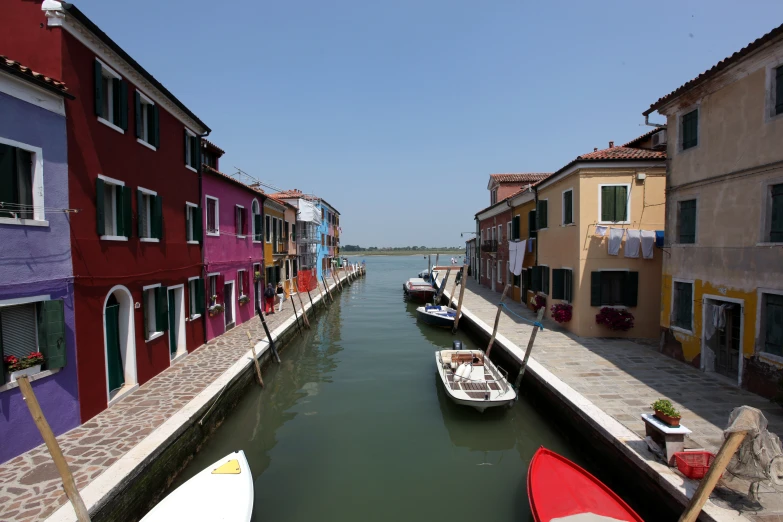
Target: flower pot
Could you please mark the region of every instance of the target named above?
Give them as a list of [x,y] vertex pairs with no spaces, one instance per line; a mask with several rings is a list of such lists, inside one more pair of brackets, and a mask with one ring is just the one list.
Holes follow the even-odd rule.
[[665,414],[657,410],[654,411],[654,416],[666,424],[674,427],[678,427],[680,423],[680,417],[672,417]]
[[10,382],[15,382],[19,377],[24,376],[30,376],[41,372],[41,366],[40,364],[21,370],[16,371],[10,373],[8,380]]

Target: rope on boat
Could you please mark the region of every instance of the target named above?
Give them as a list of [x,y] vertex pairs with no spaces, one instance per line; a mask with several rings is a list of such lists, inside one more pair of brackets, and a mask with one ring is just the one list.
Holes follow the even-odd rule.
[[537,321],[532,321],[515,313],[504,303],[500,302],[498,305],[506,309],[507,312],[523,321],[531,324],[540,328],[540,332],[544,330],[543,324]]

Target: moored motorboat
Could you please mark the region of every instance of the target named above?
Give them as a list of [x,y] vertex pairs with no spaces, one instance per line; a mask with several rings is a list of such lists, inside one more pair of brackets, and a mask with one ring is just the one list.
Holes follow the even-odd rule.
[[175,520],[202,521],[249,522],[252,515],[254,495],[253,479],[244,452],[240,450],[226,456],[200,472],[171,493],[150,511],[140,522],[169,522]]
[[456,315],[456,310],[447,306],[429,305],[417,307],[417,319],[424,323],[439,327],[449,328],[453,326]]
[[502,406],[511,404],[516,399],[516,393],[513,387],[508,382],[507,375],[479,350],[462,350],[460,341],[454,341],[453,350],[443,350],[435,352],[436,366],[437,370],[447,395],[458,404],[472,407],[482,412],[488,408]]
[[615,493],[591,474],[566,458],[548,449],[542,447],[537,450],[530,463],[527,478],[528,497],[534,522],[549,522],[555,520],[559,522],[644,522],[641,518]]
[[409,300],[421,302],[427,302],[431,301],[435,294],[435,290],[431,284],[423,279],[419,278],[411,278],[403,284],[403,288],[405,296]]

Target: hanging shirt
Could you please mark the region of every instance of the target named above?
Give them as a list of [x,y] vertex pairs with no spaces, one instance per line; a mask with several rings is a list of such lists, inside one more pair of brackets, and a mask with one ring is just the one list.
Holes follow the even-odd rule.
[[644,259],[653,259],[653,254],[656,236],[656,232],[652,230],[641,230],[641,246],[642,254]]
[[621,228],[611,228],[609,232],[608,251],[608,255],[618,255],[619,251],[625,231],[625,229]]
[[638,258],[641,240],[640,241],[641,231],[636,229],[627,229],[627,236],[625,248],[625,257],[632,258]]
[[605,226],[597,225],[595,229],[595,235],[598,236],[602,237],[606,236],[609,227]]

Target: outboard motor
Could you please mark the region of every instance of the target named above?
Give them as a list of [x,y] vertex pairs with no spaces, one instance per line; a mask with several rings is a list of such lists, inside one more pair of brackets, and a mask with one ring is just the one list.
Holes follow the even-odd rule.
[[452,344],[452,349],[455,350],[462,350],[463,348],[462,342],[459,340],[454,340]]

